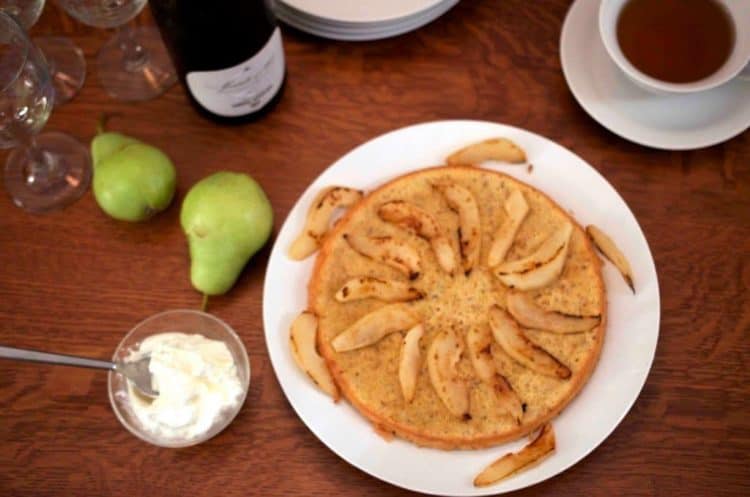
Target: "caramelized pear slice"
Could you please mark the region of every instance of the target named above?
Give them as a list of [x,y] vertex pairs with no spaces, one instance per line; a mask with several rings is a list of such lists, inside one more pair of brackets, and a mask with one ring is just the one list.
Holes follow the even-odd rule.
[[598,325],[601,320],[599,316],[576,316],[545,310],[539,306],[527,293],[512,291],[507,295],[507,304],[508,312],[524,327],[564,334],[588,331]]
[[493,335],[496,341],[509,356],[522,365],[541,374],[562,379],[568,379],[571,375],[570,369],[540,346],[532,342],[521,330],[513,318],[506,311],[494,305],[489,311],[489,320]]
[[509,453],[492,463],[480,473],[474,480],[474,486],[479,487],[487,486],[495,483],[523,469],[540,460],[555,450],[555,438],[552,425],[548,423],[543,426],[533,441],[516,453]]
[[404,398],[406,403],[410,403],[413,399],[415,394],[417,378],[420,370],[420,351],[419,342],[424,332],[423,324],[419,324],[410,329],[407,333],[403,341],[401,351],[399,365],[399,380]]
[[562,273],[568,254],[570,236],[572,232],[572,227],[571,223],[566,223],[543,242],[537,250],[529,256],[513,261],[500,264],[495,268],[494,273],[502,283],[511,288],[525,291],[542,288],[554,282]]
[[477,165],[483,162],[491,160],[516,164],[526,162],[526,155],[523,149],[510,140],[505,138],[494,138],[478,142],[467,146],[451,154],[446,160],[447,165]]
[[420,291],[405,282],[396,280],[387,280],[366,276],[361,276],[349,280],[339,289],[335,295],[336,300],[343,303],[353,301],[372,298],[387,302],[406,302],[420,299],[424,296]]
[[383,203],[378,210],[379,217],[385,221],[394,224],[411,232],[427,240],[431,245],[439,264],[444,271],[450,274],[454,271],[456,263],[453,249],[448,239],[441,231],[437,222],[434,217],[420,208],[407,202],[398,200]]
[[445,182],[434,185],[443,195],[449,207],[458,213],[459,221],[458,238],[463,270],[465,274],[469,274],[478,261],[481,247],[481,226],[479,210],[475,197],[468,189],[458,184]]
[[568,252],[568,245],[566,244],[560,250],[549,262],[534,269],[521,273],[511,273],[505,274],[495,273],[502,283],[512,289],[516,289],[525,291],[538,289],[550,285],[559,277],[563,270],[566,260]]
[[473,367],[478,377],[483,381],[490,381],[496,372],[496,368],[490,350],[492,340],[492,336],[488,328],[484,327],[471,327],[466,335],[466,342],[468,354]]
[[312,380],[320,389],[335,400],[339,399],[339,391],[324,360],[317,352],[316,343],[318,320],[314,313],[305,311],[296,318],[290,328],[290,347],[296,363]]
[[350,233],[346,233],[342,236],[348,243],[352,249],[367,257],[383,263],[396,269],[408,276],[410,280],[414,280],[419,276],[421,269],[420,257],[418,253],[412,246],[388,236],[370,236]]
[[515,419],[519,425],[523,414],[523,408],[521,400],[513,389],[507,378],[497,371],[492,378],[488,382],[493,390],[502,409]]
[[491,387],[502,409],[509,414],[518,422],[523,415],[522,404],[518,396],[505,377],[496,370],[496,366],[491,353],[491,347],[492,337],[489,329],[485,327],[470,328],[466,336],[467,351],[475,371],[480,379]]
[[495,234],[488,255],[488,266],[493,267],[501,263],[505,258],[514,241],[519,228],[529,212],[529,207],[523,195],[520,191],[516,190],[510,194],[504,205],[507,217]]
[[614,264],[623,277],[633,293],[635,293],[633,274],[631,267],[627,259],[611,238],[599,228],[593,225],[587,225],[586,231],[590,238],[602,254],[610,261]]
[[344,352],[354,350],[374,344],[391,333],[409,329],[418,323],[414,315],[405,304],[390,304],[365,315],[344,331],[335,337],[331,343],[336,352]]
[[450,331],[443,331],[436,336],[428,349],[427,364],[431,383],[441,401],[452,415],[467,420],[471,419],[469,411],[469,393],[468,384],[458,377],[457,365],[463,351],[463,347],[456,334]]
[[568,243],[573,230],[573,226],[570,222],[566,222],[552,234],[531,254],[527,256],[516,260],[504,262],[498,265],[495,270],[498,275],[503,275],[513,273],[524,273],[540,267],[552,260],[561,250]]
[[319,247],[323,238],[328,231],[331,219],[336,209],[350,206],[359,201],[363,195],[362,191],[346,187],[334,186],[323,190],[316,197],[308,211],[306,221],[302,232],[293,243],[289,250],[289,255],[292,259],[301,260],[315,252]]

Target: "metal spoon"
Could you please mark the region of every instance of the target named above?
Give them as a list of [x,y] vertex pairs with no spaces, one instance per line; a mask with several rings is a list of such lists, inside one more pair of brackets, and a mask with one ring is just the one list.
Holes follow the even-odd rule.
[[158,396],[158,392],[152,388],[151,375],[149,369],[150,355],[133,362],[124,362],[120,361],[114,362],[61,354],[57,354],[18,348],[0,346],[0,358],[33,362],[80,367],[110,370],[122,375],[132,382],[138,391],[150,399]]

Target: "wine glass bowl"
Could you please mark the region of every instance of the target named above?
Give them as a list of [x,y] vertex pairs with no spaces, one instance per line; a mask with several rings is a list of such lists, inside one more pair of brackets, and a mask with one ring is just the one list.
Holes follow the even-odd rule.
[[138,15],[144,7],[148,0],[59,0],[59,2],[69,15],[73,17],[80,22],[87,25],[98,28],[105,29],[115,28],[127,23]]
[[79,198],[89,185],[91,176],[90,160],[87,148],[71,137],[61,133],[45,133],[37,136],[46,123],[54,105],[54,88],[46,60],[15,19],[0,11],[0,148],[14,148],[8,156],[5,166],[5,187],[16,205],[32,212],[43,212],[63,207]]
[[12,148],[24,143],[43,128],[52,110],[54,95],[51,79],[43,58],[36,48],[19,32],[9,29],[1,29],[0,34],[0,94],[0,148]]
[[17,20],[22,27],[26,30],[30,29],[36,22],[41,14],[46,0],[2,0],[0,3],[0,11],[4,12]]
[[[55,93],[55,105],[60,105],[68,101],[77,94],[85,81],[86,71],[86,65],[82,50],[69,39],[64,37],[50,36],[34,37],[33,43],[43,54],[48,64]],[[12,17],[27,31],[37,22],[45,4],[45,0],[0,0],[0,11],[4,12]]]

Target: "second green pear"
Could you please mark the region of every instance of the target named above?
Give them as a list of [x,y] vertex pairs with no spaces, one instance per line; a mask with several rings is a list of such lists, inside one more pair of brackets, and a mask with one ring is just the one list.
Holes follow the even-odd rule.
[[176,183],[176,171],[169,157],[157,148],[125,135],[114,132],[101,132],[92,140],[91,149],[93,164],[93,181],[92,188],[96,201],[105,212],[115,219],[134,222],[146,220],[169,206],[175,193]]
[[247,262],[268,240],[273,226],[273,213],[271,205],[261,186],[249,175],[230,172],[217,172],[196,183],[187,194],[183,202],[180,217],[181,225],[188,239],[191,262],[191,281],[194,287],[205,295],[218,295],[226,293],[233,285]]

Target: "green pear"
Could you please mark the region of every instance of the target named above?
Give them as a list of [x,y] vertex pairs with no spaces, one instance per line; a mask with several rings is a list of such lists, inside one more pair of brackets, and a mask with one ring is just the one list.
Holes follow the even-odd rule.
[[271,205],[261,186],[249,175],[230,172],[218,172],[201,180],[192,187],[183,201],[180,218],[182,228],[188,240],[191,263],[191,281],[194,287],[205,295],[218,295],[226,293],[234,284],[246,263],[268,241],[273,225],[273,213]]
[[94,165],[98,164],[104,159],[112,155],[123,148],[131,144],[140,143],[137,139],[115,132],[101,132],[91,141],[91,154]]
[[143,221],[168,207],[175,193],[176,181],[176,172],[171,160],[157,148],[122,134],[111,132],[102,132],[95,137],[91,144],[91,151],[93,162],[93,192],[97,202],[102,209],[113,218],[126,221]]

